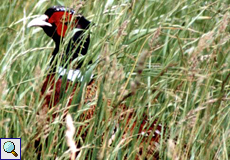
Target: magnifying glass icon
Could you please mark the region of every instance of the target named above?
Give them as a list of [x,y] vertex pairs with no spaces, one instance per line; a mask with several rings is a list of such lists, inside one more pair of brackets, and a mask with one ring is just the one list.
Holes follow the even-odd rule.
[[3,147],[4,151],[8,153],[12,153],[16,158],[18,155],[15,151],[15,146],[13,142],[9,141],[8,141],[4,143]]

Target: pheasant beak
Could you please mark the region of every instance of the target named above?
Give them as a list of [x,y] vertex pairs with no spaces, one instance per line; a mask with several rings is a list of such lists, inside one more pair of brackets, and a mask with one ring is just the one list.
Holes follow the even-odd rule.
[[31,27],[36,27],[36,26],[40,27],[49,26],[47,27],[51,27],[53,26],[49,23],[47,21],[49,17],[46,15],[42,15],[38,17],[29,22],[27,26],[28,28]]

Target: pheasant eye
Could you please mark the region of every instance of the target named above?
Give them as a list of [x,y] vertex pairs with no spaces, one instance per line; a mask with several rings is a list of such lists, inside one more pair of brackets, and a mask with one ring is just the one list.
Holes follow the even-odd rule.
[[66,16],[64,15],[63,15],[60,20],[61,23],[66,23],[68,20]]

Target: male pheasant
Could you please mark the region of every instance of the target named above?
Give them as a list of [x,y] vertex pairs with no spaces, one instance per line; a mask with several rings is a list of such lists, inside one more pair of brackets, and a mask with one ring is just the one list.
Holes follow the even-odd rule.
[[[61,91],[61,87],[63,76],[67,76],[66,88],[68,88],[70,81],[79,81],[83,79],[83,75],[79,69],[82,65],[83,62],[78,63],[77,67],[75,67],[75,70],[67,70],[68,64],[70,64],[73,60],[77,58],[79,54],[86,55],[90,41],[90,37],[89,34],[85,36],[85,31],[89,28],[90,22],[84,17],[80,15],[76,15],[74,10],[70,9],[60,6],[55,6],[46,10],[45,14],[37,18],[32,20],[28,25],[28,27],[38,26],[42,28],[47,35],[52,38],[55,43],[55,48],[52,54],[52,58],[50,62],[50,74],[46,78],[41,91],[43,96],[47,92],[49,92],[55,88],[55,93],[53,97],[52,94],[47,94],[45,97],[45,102],[44,106],[55,106],[59,102]],[[63,40],[66,35],[67,29],[71,29],[77,28],[80,29],[70,39],[65,52],[61,57],[57,57],[61,54],[58,54],[61,43],[62,44]],[[63,67],[56,68],[58,62],[58,58],[62,59],[61,63],[65,66]],[[57,71],[59,75],[59,79],[55,82],[55,72]]]
[[[90,26],[90,22],[83,16],[75,14],[75,10],[59,6],[55,6],[46,10],[45,14],[31,21],[28,25],[30,27],[36,26],[41,27],[48,36],[52,38],[55,43],[55,48],[52,54],[52,58],[50,64],[50,74],[46,78],[41,90],[41,94],[45,96],[44,108],[49,108],[58,104],[60,100],[60,95],[63,89],[63,76],[66,76],[68,80],[64,88],[66,91],[69,86],[74,86],[68,102],[69,106],[70,105],[77,87],[76,83],[80,83],[83,76],[79,69],[81,68],[83,62],[79,62],[75,70],[68,70],[68,64],[72,62],[77,58],[79,54],[86,55],[88,49],[90,41],[90,36],[88,30]],[[148,135],[147,138],[142,140],[142,146],[147,141],[152,141],[147,144],[153,145],[153,146],[150,146],[150,153],[154,152],[153,149],[155,144],[154,143],[159,141],[161,129],[161,125],[156,125],[156,121],[150,123],[146,116],[139,127],[139,135],[144,136]],[[68,30],[72,30],[76,28],[80,29],[70,39],[68,44],[64,55],[60,56],[58,54],[60,46],[63,42]],[[86,97],[86,101],[94,98],[97,90],[97,89],[93,79],[87,84]],[[128,119],[126,122],[126,126],[120,127],[128,130],[123,132],[125,137],[128,132],[131,133],[137,123],[138,122],[131,123],[133,112],[123,112],[127,114]],[[84,119],[93,117],[95,106],[92,106],[90,110],[86,111]],[[57,68],[58,60],[62,60],[62,67]],[[125,107],[124,105],[120,105],[121,111],[128,107]],[[55,74],[59,74],[59,78],[55,81]],[[50,95],[51,90],[55,93]],[[148,139],[150,134],[153,138]],[[125,115],[122,115],[121,120],[122,122],[122,119]],[[110,105],[110,102],[107,104]]]

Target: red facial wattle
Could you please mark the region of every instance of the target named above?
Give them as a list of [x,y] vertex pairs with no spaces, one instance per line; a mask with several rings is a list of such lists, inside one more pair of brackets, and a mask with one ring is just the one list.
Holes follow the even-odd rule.
[[67,24],[68,22],[69,24],[72,18],[72,15],[67,12],[61,11],[62,12],[57,12],[53,13],[51,17],[48,20],[48,22],[52,24],[54,23],[56,25],[57,29],[56,31],[59,36],[64,37],[68,27]]

